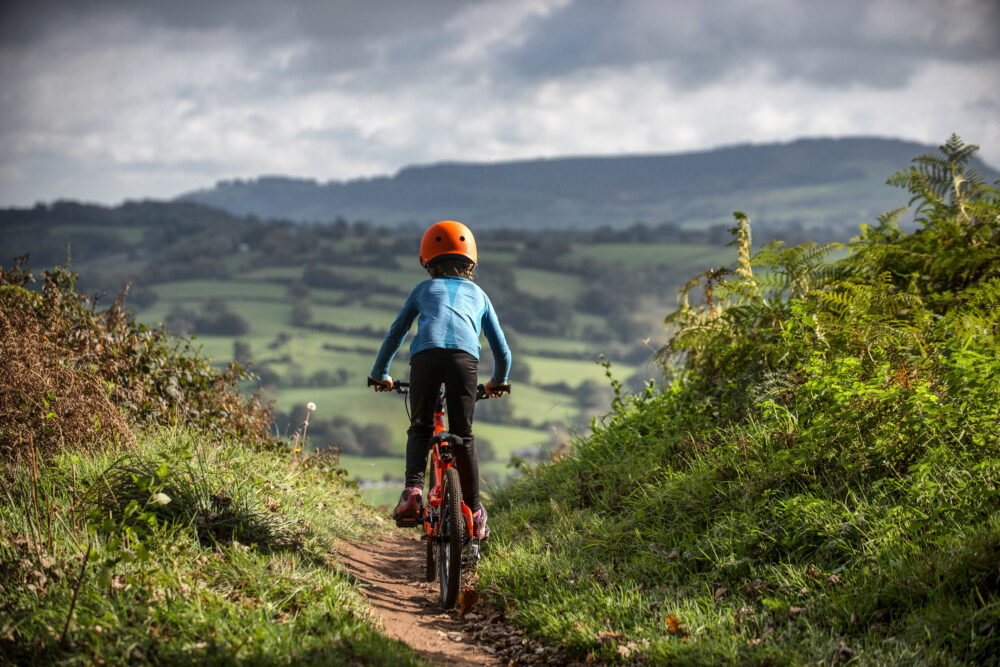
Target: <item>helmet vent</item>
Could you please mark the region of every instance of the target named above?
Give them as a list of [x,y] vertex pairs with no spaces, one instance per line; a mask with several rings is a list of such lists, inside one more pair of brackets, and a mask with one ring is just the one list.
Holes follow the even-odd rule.
[[442,241],[442,237],[438,236],[437,235],[436,240],[437,242],[441,242]]
[[460,236],[460,241],[464,242],[466,240],[465,236]]

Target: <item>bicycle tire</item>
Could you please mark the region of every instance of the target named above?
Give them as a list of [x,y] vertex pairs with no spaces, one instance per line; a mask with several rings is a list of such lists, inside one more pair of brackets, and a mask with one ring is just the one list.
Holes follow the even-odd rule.
[[431,536],[427,536],[426,539],[427,544],[426,551],[426,565],[425,580],[428,582],[433,582],[436,578],[435,547],[434,538]]
[[462,503],[462,493],[457,468],[448,468],[445,472],[442,489],[441,521],[437,544],[437,556],[442,604],[446,610],[455,606],[461,586],[462,550],[464,543],[465,522],[461,511]]

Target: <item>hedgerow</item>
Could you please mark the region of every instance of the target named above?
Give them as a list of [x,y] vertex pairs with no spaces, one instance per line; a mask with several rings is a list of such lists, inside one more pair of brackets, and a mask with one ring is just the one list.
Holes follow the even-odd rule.
[[61,266],[44,272],[39,289],[31,289],[35,282],[24,257],[11,268],[0,268],[0,459],[8,469],[17,459],[28,460],[35,454],[47,457],[62,447],[89,448],[131,441],[130,426],[184,424],[221,437],[228,436],[259,443],[269,441],[268,412],[255,397],[242,396],[237,385],[248,373],[236,363],[220,373],[188,341],[172,338],[163,328],[152,328],[132,320],[123,308],[123,293],[102,311],[95,300],[76,291],[76,274]]

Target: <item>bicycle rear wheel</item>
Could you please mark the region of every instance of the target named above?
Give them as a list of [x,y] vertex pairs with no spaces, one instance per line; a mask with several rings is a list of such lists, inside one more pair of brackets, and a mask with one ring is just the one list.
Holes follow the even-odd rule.
[[433,536],[428,535],[426,538],[427,543],[426,548],[426,567],[425,578],[427,582],[433,582],[436,577],[435,548],[435,544]]
[[437,544],[437,556],[442,604],[447,609],[455,606],[461,586],[462,549],[464,545],[465,523],[461,510],[462,504],[462,493],[457,470],[453,468],[447,468],[442,483],[441,521]]

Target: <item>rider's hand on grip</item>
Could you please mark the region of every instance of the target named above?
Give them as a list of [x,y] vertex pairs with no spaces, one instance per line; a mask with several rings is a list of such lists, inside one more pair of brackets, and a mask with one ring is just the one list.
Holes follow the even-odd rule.
[[503,384],[495,383],[491,380],[485,384],[484,389],[486,395],[492,398],[496,398],[510,391],[510,384]]
[[387,376],[386,380],[380,380],[370,377],[368,379],[368,386],[373,386],[376,392],[387,392],[393,390],[393,381],[391,377]]

